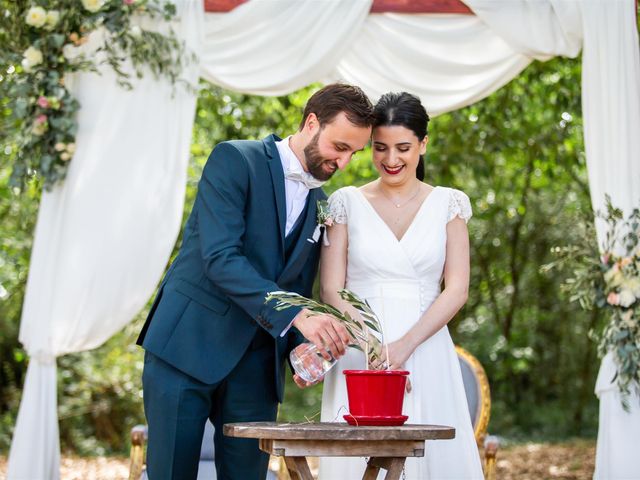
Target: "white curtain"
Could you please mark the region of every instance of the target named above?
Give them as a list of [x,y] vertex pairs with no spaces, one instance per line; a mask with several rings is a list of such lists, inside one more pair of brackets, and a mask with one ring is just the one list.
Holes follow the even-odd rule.
[[[49,480],[59,478],[59,452],[56,404],[56,356],[96,348],[128,323],[147,302],[157,284],[178,234],[182,216],[186,178],[186,171],[196,99],[194,93],[182,87],[173,88],[167,81],[156,81],[149,75],[135,83],[134,91],[126,91],[116,85],[114,73],[104,68],[101,75],[81,74],[68,79],[71,91],[81,102],[76,153],[71,163],[66,181],[52,191],[43,193],[36,230],[19,338],[30,357],[23,395],[9,457],[8,478],[12,480]],[[198,48],[203,7],[201,2],[186,1],[179,4],[181,20],[174,25],[176,32],[192,49]],[[185,73],[185,79],[197,86],[198,66],[195,62]]]
[[[583,118],[587,164],[593,205],[597,209],[603,209],[605,192],[610,195],[613,203],[628,213],[640,204],[640,97],[640,56],[635,4],[633,0],[618,2],[607,2],[600,12],[589,10],[584,12],[585,36],[583,51]],[[620,394],[614,381],[615,365],[611,354],[607,354],[602,361],[595,389],[600,400],[599,427],[594,479],[625,479],[640,478],[640,456],[637,451],[640,444],[640,397],[635,392],[628,400],[630,407],[628,412],[621,407]],[[596,225],[601,243],[605,234],[605,225],[599,221]]]
[[372,0],[254,0],[240,6],[228,13],[206,15],[202,62],[202,77],[216,84],[233,90],[260,95],[280,95],[288,93],[327,77],[359,33],[371,7]]
[[[433,115],[475,103],[507,83],[535,59],[548,59],[555,55],[576,56],[583,47],[583,101],[586,149],[594,208],[601,205],[603,192],[610,192],[615,203],[627,208],[638,200],[631,192],[640,192],[638,162],[640,120],[638,46],[633,0],[611,2],[604,0],[465,0],[478,16],[389,14],[367,15],[373,0],[252,0],[226,14],[204,14],[202,0],[179,0],[178,34],[200,53],[200,63],[184,74],[193,82],[198,75],[228,89],[266,95],[284,94],[315,81],[339,79],[361,85],[374,100],[386,91],[406,90],[419,95]],[[59,459],[55,381],[55,356],[97,347],[130,320],[146,303],[162,274],[179,229],[185,187],[186,169],[195,102],[194,94],[178,89],[172,97],[170,85],[145,77],[131,93],[118,88],[112,73],[106,72],[100,77],[84,73],[73,79],[73,91],[82,103],[76,153],[66,183],[43,196],[35,237],[20,334],[20,338],[31,358],[9,460],[9,479],[57,479]],[[612,428],[606,445],[616,445],[618,432]],[[598,469],[604,463],[598,443]]]
[[[640,57],[634,0],[588,0],[578,1],[558,0],[531,2],[523,0],[464,0],[476,14],[515,48],[529,56],[544,59],[551,55],[575,56],[582,45],[582,99],[585,147],[592,204],[595,210],[603,210],[605,194],[611,195],[613,204],[630,213],[631,209],[640,203],[640,82]],[[637,452],[640,441],[640,399],[636,393],[629,398],[631,409],[628,413],[621,407],[620,394],[613,380],[616,369],[612,356],[608,353],[602,361],[595,389],[600,401],[599,428],[594,479],[640,479],[640,457]],[[601,222],[596,222],[597,233],[601,246],[606,234],[605,225]]]
[[353,45],[336,68],[337,77],[361,86],[374,101],[388,91],[407,91],[419,96],[432,116],[469,105],[486,97],[518,75],[532,60],[517,52],[476,16],[465,15],[411,14],[371,14]]

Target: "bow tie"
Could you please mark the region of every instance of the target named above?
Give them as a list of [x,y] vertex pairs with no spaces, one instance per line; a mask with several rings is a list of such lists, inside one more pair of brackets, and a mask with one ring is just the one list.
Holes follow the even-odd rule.
[[312,189],[321,187],[325,182],[320,180],[316,178],[308,172],[300,171],[287,171],[285,175],[286,179],[299,182],[305,185],[308,189]]

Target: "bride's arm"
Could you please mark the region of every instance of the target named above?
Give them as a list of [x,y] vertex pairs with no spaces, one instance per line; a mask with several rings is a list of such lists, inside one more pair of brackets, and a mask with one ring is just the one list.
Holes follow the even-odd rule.
[[330,241],[330,245],[323,244],[321,252],[320,267],[320,296],[322,301],[333,306],[342,312],[348,309],[351,312],[350,305],[341,298],[338,292],[345,287],[346,277],[348,237],[347,224],[336,223],[328,228],[327,234]]
[[468,230],[465,221],[458,216],[447,224],[446,258],[444,268],[444,276],[445,288],[414,326],[398,341],[389,344],[389,352],[390,368],[395,369],[401,368],[405,362],[420,344],[427,340],[451,320],[467,301],[470,270]]

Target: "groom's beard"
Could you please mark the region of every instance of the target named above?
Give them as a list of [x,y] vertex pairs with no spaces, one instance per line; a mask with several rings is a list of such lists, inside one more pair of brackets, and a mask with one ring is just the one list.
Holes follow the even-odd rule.
[[321,155],[319,148],[319,140],[320,132],[318,132],[304,149],[305,160],[309,173],[318,180],[327,181],[334,174],[338,167],[335,161],[326,159]]

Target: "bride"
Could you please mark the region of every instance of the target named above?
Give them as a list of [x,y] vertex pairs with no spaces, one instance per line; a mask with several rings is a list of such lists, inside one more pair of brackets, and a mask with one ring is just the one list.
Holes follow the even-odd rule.
[[[469,279],[469,244],[466,223],[472,214],[468,196],[457,190],[423,183],[424,167],[422,155],[426,152],[428,115],[417,97],[406,93],[387,93],[376,105],[372,140],[374,164],[379,173],[378,179],[360,188],[349,186],[337,191],[328,199],[334,222],[328,233],[331,244],[323,246],[320,268],[322,299],[342,310],[350,308],[336,293],[345,287],[367,300],[381,320],[388,354],[385,360],[391,369],[405,369],[410,371],[403,411],[409,418],[409,423],[449,425],[456,428],[456,439],[428,442],[424,458],[407,458],[405,469],[406,479],[482,479],[483,475],[466,401],[460,366],[446,325],[466,302]],[[343,369],[365,369],[365,360],[361,351],[350,350],[325,377],[322,405],[322,421],[341,419],[348,405]],[[320,464],[320,479],[329,480],[361,478],[366,460],[358,458],[322,458]]]

